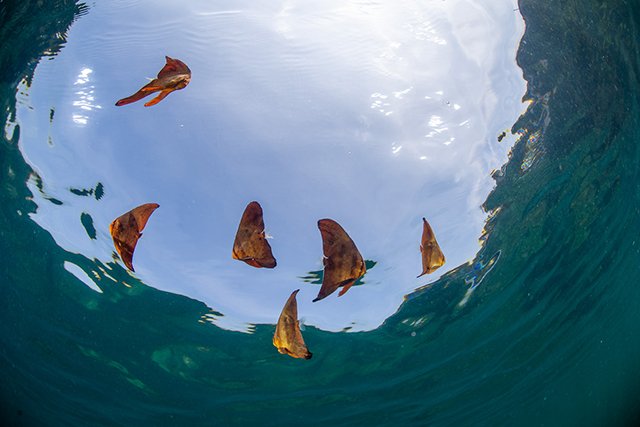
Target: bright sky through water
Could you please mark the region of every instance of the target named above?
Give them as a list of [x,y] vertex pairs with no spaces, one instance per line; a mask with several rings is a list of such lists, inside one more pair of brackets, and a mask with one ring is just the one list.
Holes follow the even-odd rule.
[[[34,217],[64,249],[106,262],[112,260],[113,244],[107,227],[114,218],[145,202],[161,204],[149,221],[133,257],[137,277],[154,288],[191,296],[225,315],[214,322],[224,328],[246,330],[249,323],[275,323],[288,295],[299,287],[298,310],[305,323],[333,331],[351,327],[353,331],[374,329],[398,308],[406,294],[475,257],[486,216],[480,207],[494,184],[489,173],[504,163],[514,138],[496,139],[524,110],[525,83],[514,59],[524,28],[515,0],[457,1],[197,1],[184,2],[143,0],[134,2],[106,1],[92,3],[90,12],[72,26],[66,46],[58,56],[39,65],[32,85],[19,99],[22,151],[44,181],[43,193],[31,184],[38,210]],[[309,272],[322,269],[322,246],[316,220],[331,217],[348,231],[365,259],[378,263],[364,277],[365,284],[312,304],[320,286],[302,281]],[[252,200],[260,201],[277,266],[274,270],[256,269],[230,258],[233,241],[244,207]],[[138,103],[116,108],[114,102],[135,92],[162,68],[165,54],[184,61],[193,72],[190,85],[149,109]],[[431,224],[448,262],[436,273],[416,279],[421,270],[419,246],[423,215]],[[104,198],[79,197],[68,190],[94,187],[99,182],[104,185]],[[90,239],[79,218],[84,211],[92,216],[98,239]],[[44,197],[59,199],[63,205],[53,204]]]

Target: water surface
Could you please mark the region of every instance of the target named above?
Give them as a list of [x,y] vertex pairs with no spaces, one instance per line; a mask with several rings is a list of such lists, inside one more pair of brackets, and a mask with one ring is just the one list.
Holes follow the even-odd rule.
[[[475,257],[487,215],[480,206],[494,185],[490,172],[500,167],[515,137],[496,139],[523,111],[524,82],[514,56],[524,27],[514,2],[439,1],[421,2],[323,2],[322,6],[291,2],[190,2],[188,6],[156,1],[101,2],[71,28],[65,48],[53,61],[41,62],[29,87],[22,86],[16,120],[22,127],[21,149],[39,177],[30,184],[39,210],[32,216],[65,249],[108,264],[115,253],[107,225],[117,216],[142,203],[155,202],[161,205],[149,224],[135,257],[136,277],[150,286],[199,299],[225,317],[209,319],[226,328],[245,330],[252,324],[274,322],[288,293],[297,288],[305,322],[327,330],[371,330],[396,311],[406,294]],[[300,278],[323,268],[318,218],[334,218],[347,230],[366,259],[376,263],[364,279],[365,286],[352,289],[347,298],[328,298],[321,303],[310,304],[319,289]],[[261,202],[278,267],[272,271],[257,271],[229,258],[235,233],[244,207],[252,200]],[[193,72],[192,84],[151,109],[139,103],[116,109],[115,101],[135,91],[161,69],[165,54],[185,61]],[[423,216],[428,218],[447,257],[447,265],[433,275],[415,279],[421,271],[419,245]],[[100,184],[100,198],[90,190]],[[86,271],[92,289],[93,273]]]
[[[511,128],[505,146],[517,139],[506,162],[494,173],[495,187],[485,198],[478,187],[446,201],[475,197],[480,226],[490,211],[480,247],[477,232],[460,238],[473,247],[468,254],[453,241],[453,226],[468,210],[445,215],[436,232],[444,247],[455,245],[466,258],[448,262],[441,278],[431,283],[399,280],[419,263],[416,246],[420,220],[406,213],[413,207],[431,216],[434,180],[414,182],[415,199],[390,215],[391,208],[365,211],[378,193],[340,192],[337,197],[360,195],[352,204],[315,204],[287,178],[298,163],[276,162],[272,174],[291,190],[264,198],[267,224],[283,265],[268,273],[229,260],[230,242],[214,233],[233,233],[246,200],[272,190],[257,187],[255,177],[235,172],[236,182],[198,179],[231,170],[234,164],[274,165],[281,151],[261,118],[284,120],[275,110],[292,111],[294,98],[274,93],[271,100],[288,100],[267,113],[264,92],[275,80],[250,67],[255,90],[233,87],[225,96],[209,97],[222,86],[197,87],[195,78],[214,68],[199,61],[207,41],[180,51],[195,72],[193,84],[152,109],[112,107],[111,103],[138,88],[139,71],[129,72],[131,57],[151,78],[157,71],[156,62],[185,44],[167,34],[204,2],[139,10],[144,1],[80,5],[68,0],[47,2],[26,1],[0,4],[1,47],[0,99],[5,125],[0,145],[0,335],[0,414],[5,424],[22,426],[331,425],[499,425],[624,426],[638,424],[640,357],[637,279],[639,266],[638,90],[640,9],[636,1],[612,0],[604,2],[519,1],[518,8],[527,26],[515,57],[527,82],[525,97],[531,102],[524,116],[502,125],[488,116],[473,128],[495,132],[478,153],[488,154],[502,128]],[[341,218],[366,257],[377,262],[363,284],[331,302],[353,308],[358,299],[379,287],[394,311],[392,287],[428,285],[412,293],[393,315],[352,317],[362,332],[338,332],[321,313],[302,332],[314,358],[307,361],[281,356],[271,344],[275,318],[260,322],[239,311],[226,313],[217,302],[186,291],[193,282],[180,275],[173,293],[162,287],[172,280],[151,276],[157,265],[183,275],[188,269],[176,260],[227,261],[228,268],[204,276],[213,290],[225,274],[244,290],[280,274],[286,284],[268,283],[280,307],[292,285],[300,286],[301,313],[316,306],[334,310],[332,304],[305,304],[317,288],[297,278],[318,270],[320,243],[313,224],[287,212],[295,207],[288,193],[307,201],[305,212]],[[377,163],[393,178],[447,176],[437,166],[393,169],[392,165],[429,164],[415,156],[425,145],[406,145],[394,156],[391,142],[401,127],[411,134],[423,122],[426,99],[392,95],[409,87],[381,77],[369,88],[371,74],[364,73],[348,94],[317,90],[333,102],[313,105],[327,115],[294,114],[294,132],[280,135],[295,161],[295,143],[316,156],[299,164],[319,167],[300,175],[312,187],[316,175],[338,188],[321,166],[319,153],[336,137],[365,127],[350,112],[367,113],[374,132],[367,138],[336,138],[329,159],[353,165],[348,181],[373,189],[354,168],[369,171]],[[135,256],[139,274],[131,276],[112,258],[106,225],[138,200],[166,195],[184,199],[182,204],[162,200]],[[253,17],[263,48],[286,28],[294,41],[313,36],[313,26],[285,19],[274,29],[272,12],[252,6],[253,16],[237,6],[207,11],[202,20]],[[99,43],[73,34],[119,23],[105,18],[126,12],[130,38],[112,29]],[[311,244],[298,249],[307,263],[298,262],[286,221],[303,224]],[[318,76],[318,47],[313,46],[289,68]],[[403,238],[415,260],[397,255],[373,241]],[[219,48],[255,38],[237,26],[220,36]],[[217,203],[221,208],[200,224],[201,210],[188,207],[192,195],[196,203]],[[372,93],[388,94],[390,116],[373,108]],[[231,208],[214,196],[228,187],[240,192]],[[213,115],[192,111],[198,98],[206,106],[229,101]],[[382,186],[379,194],[394,197],[382,184],[384,176],[371,173],[366,178]],[[156,53],[147,53],[152,37],[167,41]],[[397,115],[408,100],[420,115]],[[100,57],[121,58],[119,67],[100,65]],[[511,70],[513,57],[502,44],[505,62],[500,70]],[[223,161],[209,152],[215,144],[229,157]],[[265,301],[255,312],[268,318],[271,303]],[[283,15],[309,16],[297,9],[294,2]],[[336,116],[345,120],[337,128],[322,128],[318,123],[335,123]],[[396,117],[417,121],[407,127],[393,124]],[[451,48],[451,34],[438,27],[438,32]],[[264,66],[277,67],[272,55],[264,55]],[[465,100],[457,115],[478,104]],[[356,48],[353,57],[365,62],[367,54]],[[392,223],[397,228],[369,227],[376,222]],[[458,166],[462,178],[461,183],[474,174]],[[330,87],[348,85],[331,75]],[[456,145],[439,147],[443,159]],[[218,123],[218,133],[198,134]],[[316,185],[317,200],[330,197]],[[418,15],[400,13],[404,24]],[[523,92],[504,90],[511,100]],[[178,137],[180,123],[190,135]],[[368,9],[377,3],[351,3]],[[486,158],[469,164],[489,166]],[[229,59],[215,65],[230,68]],[[348,160],[347,147],[358,160]],[[120,55],[125,48],[138,55]],[[304,85],[297,96],[314,86]],[[166,178],[155,169],[165,167]]]

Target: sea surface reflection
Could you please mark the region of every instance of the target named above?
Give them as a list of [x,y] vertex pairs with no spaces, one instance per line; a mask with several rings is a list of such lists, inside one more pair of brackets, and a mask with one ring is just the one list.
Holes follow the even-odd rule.
[[[37,173],[31,184],[38,210],[34,217],[63,248],[106,263],[115,255],[108,223],[139,204],[153,202],[161,205],[147,225],[135,255],[136,276],[152,287],[197,298],[225,316],[210,318],[221,327],[246,331],[249,324],[276,323],[284,300],[298,287],[298,310],[305,323],[329,330],[370,330],[396,311],[405,295],[475,257],[486,216],[480,207],[494,184],[489,174],[504,163],[515,137],[497,138],[524,110],[525,83],[514,57],[524,26],[515,1],[351,1],[295,2],[205,1],[179,2],[151,0],[129,1],[96,1],[89,14],[73,26],[61,54],[38,65],[32,85],[24,88],[16,118],[21,126],[21,149]],[[313,304],[322,268],[322,243],[316,223],[321,218],[333,218],[346,229],[370,267],[364,279],[342,297],[332,296]],[[266,227],[278,265],[274,270],[256,269],[230,258],[235,234],[245,206],[254,199],[262,205]],[[189,86],[148,109],[140,103],[115,108],[114,102],[138,89],[145,77],[154,78],[167,55],[184,61],[193,72]],[[448,261],[436,273],[416,279],[421,270],[420,241],[423,217],[427,218]]]

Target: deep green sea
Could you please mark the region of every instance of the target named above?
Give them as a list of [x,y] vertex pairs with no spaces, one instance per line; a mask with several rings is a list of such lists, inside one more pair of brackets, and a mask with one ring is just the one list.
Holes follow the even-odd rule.
[[[502,168],[492,173],[496,184],[482,207],[490,214],[475,261],[450,269],[438,280],[409,294],[398,310],[375,329],[357,332],[329,332],[310,325],[302,333],[315,357],[307,361],[280,356],[270,342],[276,324],[255,324],[249,334],[198,321],[213,312],[203,301],[160,290],[129,275],[122,266],[63,249],[31,216],[39,208],[32,194],[48,182],[33,184],[35,172],[21,150],[22,129],[16,115],[24,88],[30,86],[38,67],[49,60],[55,61],[73,27],[91,15],[93,5],[67,0],[0,1],[0,110],[5,128],[0,141],[0,414],[6,426],[287,426],[291,425],[444,426],[625,426],[640,423],[640,4],[637,0],[519,0],[519,10],[527,26],[516,56],[527,83],[528,109],[510,128],[518,138]],[[70,262],[91,273],[101,292],[95,292],[64,268]],[[180,99],[176,92],[163,103]]]

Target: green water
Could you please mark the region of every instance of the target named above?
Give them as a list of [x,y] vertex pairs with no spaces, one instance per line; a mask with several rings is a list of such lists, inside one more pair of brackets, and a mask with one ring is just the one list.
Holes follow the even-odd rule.
[[[373,332],[329,333],[308,326],[303,334],[315,358],[304,362],[280,356],[270,344],[275,325],[257,325],[252,334],[227,331],[198,321],[211,310],[199,301],[161,291],[132,280],[118,264],[105,265],[59,248],[50,235],[27,216],[36,209],[27,184],[32,172],[19,150],[20,128],[14,125],[18,83],[31,78],[36,64],[59,50],[72,21],[91,11],[70,1],[0,2],[1,65],[0,96],[4,121],[10,123],[0,142],[0,321],[1,413],[5,425],[27,426],[326,425],[634,425],[640,411],[640,288],[637,281],[640,268],[640,171],[639,46],[640,4],[636,1],[520,1],[527,28],[517,56],[528,83],[529,110],[512,128],[522,135],[505,167],[495,174],[497,186],[484,205],[493,212],[477,262],[454,270],[433,285],[410,295],[397,313]],[[65,260],[94,272],[103,294],[95,293],[64,269]]]

